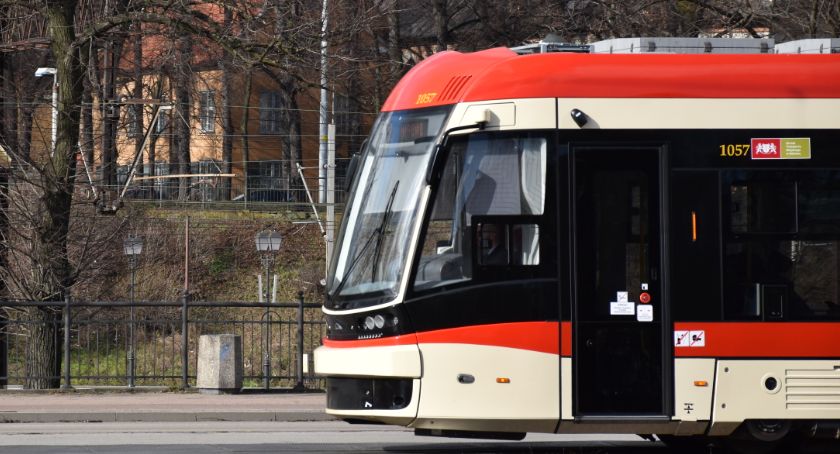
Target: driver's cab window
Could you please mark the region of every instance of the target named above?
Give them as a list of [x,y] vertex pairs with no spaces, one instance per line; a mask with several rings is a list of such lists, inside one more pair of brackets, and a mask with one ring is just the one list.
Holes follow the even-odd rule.
[[528,266],[539,265],[540,261],[539,252],[539,224],[523,222],[519,218],[507,217],[501,217],[496,219],[490,219],[480,222],[476,221],[476,243],[475,256],[479,266]]
[[415,289],[419,290],[469,280],[475,276],[474,267],[512,267],[532,266],[540,264],[539,227],[535,217],[544,213],[545,197],[547,141],[546,137],[530,134],[476,133],[451,140],[446,162],[432,206],[415,281]]

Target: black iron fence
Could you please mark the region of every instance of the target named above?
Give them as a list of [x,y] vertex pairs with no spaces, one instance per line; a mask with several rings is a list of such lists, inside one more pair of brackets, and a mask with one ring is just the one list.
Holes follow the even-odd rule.
[[[306,303],[301,292],[296,302],[283,303],[233,302],[195,302],[186,297],[177,302],[88,302],[67,300],[63,302],[22,302],[0,301],[0,387],[23,387],[31,379],[50,379],[64,388],[83,386],[163,386],[183,388],[195,386],[199,337],[208,334],[233,334],[241,336],[244,388],[322,388],[324,383],[313,374],[312,353],[326,333],[319,304]],[[55,337],[57,368],[52,376],[32,377],[25,362],[32,361],[35,338],[32,333],[46,324]],[[55,315],[47,321],[29,316],[35,307]]]

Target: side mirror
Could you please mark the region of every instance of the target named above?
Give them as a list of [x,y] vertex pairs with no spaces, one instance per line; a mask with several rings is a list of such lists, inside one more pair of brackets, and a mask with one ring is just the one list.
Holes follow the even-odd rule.
[[[360,153],[356,151],[352,156],[347,168],[344,183],[344,191],[349,192],[355,179],[360,159]],[[364,144],[362,148],[364,150]]]
[[[443,166],[446,157],[444,152],[448,149],[448,145],[450,136],[453,132],[470,129],[484,130],[487,121],[480,121],[474,124],[465,125],[454,127],[444,132],[440,143],[436,145],[432,153],[431,164],[428,168],[426,176],[426,182],[431,183],[433,179],[438,176]],[[489,111],[483,111],[482,115],[486,117]]]

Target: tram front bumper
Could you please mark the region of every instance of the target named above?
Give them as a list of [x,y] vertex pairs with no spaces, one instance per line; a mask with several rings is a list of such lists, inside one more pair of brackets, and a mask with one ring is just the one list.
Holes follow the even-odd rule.
[[420,353],[417,344],[363,347],[323,346],[316,349],[314,353],[316,374],[327,378],[327,413],[346,420],[358,420],[403,425],[408,425],[416,418],[419,398],[422,367]]

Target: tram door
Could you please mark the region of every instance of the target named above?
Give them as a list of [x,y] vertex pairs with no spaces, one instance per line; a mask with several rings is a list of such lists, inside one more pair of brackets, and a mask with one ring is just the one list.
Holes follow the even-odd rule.
[[571,146],[573,207],[574,301],[572,315],[574,412],[577,419],[626,416],[658,418],[670,413],[668,405],[670,389],[665,347],[667,320],[663,315],[664,300],[661,255],[663,241],[660,230],[661,192],[660,169],[663,150],[657,147],[611,147]]

